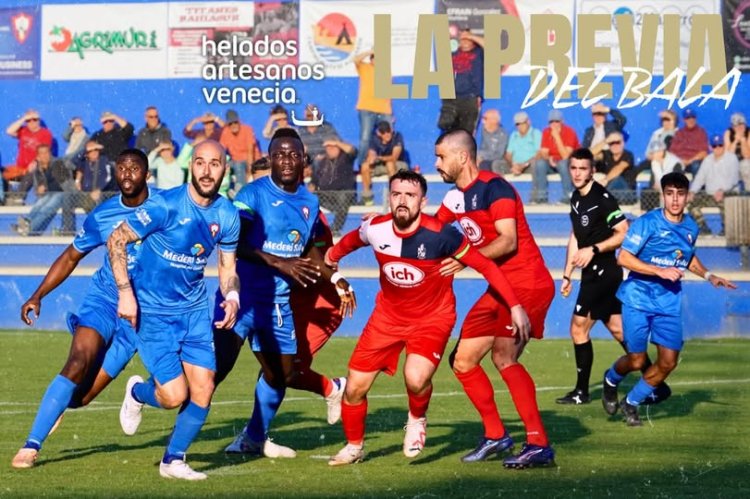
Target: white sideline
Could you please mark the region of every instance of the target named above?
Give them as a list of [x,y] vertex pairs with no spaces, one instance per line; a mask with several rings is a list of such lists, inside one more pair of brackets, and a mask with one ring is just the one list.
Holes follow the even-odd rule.
[[[670,382],[670,386],[701,386],[731,384],[743,384],[750,383],[750,377],[741,379],[719,379],[696,381]],[[32,408],[27,410],[12,410],[0,411],[0,416],[27,414],[35,414],[38,402],[21,403],[17,402],[0,402],[0,407],[12,407],[27,406]],[[112,411],[120,409],[121,403],[113,404],[93,402],[91,406],[79,409],[75,411]],[[211,406],[221,406],[244,405],[252,402],[254,398],[250,397],[248,399],[223,401],[213,401]],[[319,402],[322,397],[312,396],[285,397],[284,402],[307,402],[312,401]],[[403,392],[396,394],[368,394],[368,399],[388,399],[407,398]],[[433,392],[432,397],[446,397],[465,396],[464,391],[451,391],[447,392]],[[569,389],[569,385],[559,386],[536,387],[536,392],[563,391]],[[508,390],[495,390],[496,395]]]

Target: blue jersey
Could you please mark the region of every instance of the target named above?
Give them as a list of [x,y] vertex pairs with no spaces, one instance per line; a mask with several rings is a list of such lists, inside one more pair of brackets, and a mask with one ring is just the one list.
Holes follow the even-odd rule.
[[[241,217],[249,221],[252,227],[241,243],[279,257],[300,257],[313,236],[318,217],[319,203],[317,196],[309,192],[304,185],[300,185],[296,192],[290,193],[277,186],[269,175],[245,186],[236,196],[235,205],[240,211]],[[289,302],[290,282],[271,267],[239,259],[237,267],[241,285],[242,304],[248,300],[255,303],[285,303]]]
[[[81,229],[77,234],[72,243],[75,249],[82,253],[87,253],[105,244],[112,231],[120,225],[124,219],[135,211],[137,207],[129,207],[124,205],[120,195],[105,201],[95,208],[86,218]],[[108,253],[105,253],[104,263],[95,273],[92,278],[92,284],[98,287],[103,294],[117,304],[118,294],[111,268]],[[129,244],[127,248],[127,264],[128,270],[131,275],[141,246],[140,241]],[[159,189],[150,189],[149,197],[157,193]]]
[[217,245],[223,252],[234,252],[239,238],[239,216],[231,202],[219,196],[207,207],[199,206],[191,197],[187,184],[161,192],[136,209],[126,220],[129,226],[143,241],[134,276],[134,284],[141,311],[157,314],[176,314],[208,307],[207,293],[204,278],[204,270],[209,256]]
[[[667,220],[661,208],[657,208],[637,219],[630,227],[621,248],[626,250],[644,262],[664,268],[675,267],[683,271],[687,269],[695,251],[695,244],[700,229],[690,216],[685,215],[680,223],[674,223]],[[663,315],[679,316],[681,307],[681,281],[673,282],[654,276],[648,276],[631,271],[618,290],[617,296],[623,304],[642,311]]]

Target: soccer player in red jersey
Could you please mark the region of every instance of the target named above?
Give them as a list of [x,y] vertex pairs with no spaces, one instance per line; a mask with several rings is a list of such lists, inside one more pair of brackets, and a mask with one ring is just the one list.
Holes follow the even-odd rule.
[[[440,135],[435,144],[436,168],[445,182],[456,184],[456,188],[447,193],[436,217],[444,223],[458,221],[472,245],[486,257],[492,259],[510,281],[516,296],[528,314],[531,324],[530,335],[514,333],[512,326],[510,304],[493,289],[488,289],[471,309],[464,321],[459,341],[451,356],[451,366],[471,401],[481,415],[485,432],[476,449],[461,458],[465,462],[480,461],[511,448],[513,441],[503,426],[494,398],[494,388],[479,362],[491,351],[494,363],[507,386],[517,410],[525,426],[527,441],[520,453],[504,460],[505,467],[520,468],[554,463],[554,450],[550,447],[537,405],[535,385],[530,375],[518,360],[530,337],[540,339],[543,335],[545,316],[555,294],[554,283],[528,226],[520,197],[510,183],[494,173],[479,170],[476,163],[476,142],[470,134],[462,130],[454,130]],[[445,260],[442,275],[450,275],[464,268],[460,261]]]
[[426,415],[432,391],[432,377],[439,363],[456,320],[455,299],[452,288],[452,276],[444,276],[439,272],[445,258],[454,258],[482,273],[509,307],[513,325],[519,336],[529,335],[530,322],[505,276],[492,262],[473,249],[466,237],[453,227],[421,212],[426,203],[426,181],[420,174],[410,171],[400,171],[390,178],[390,214],[374,217],[364,221],[359,229],[346,235],[325,254],[326,265],[334,266],[346,255],[363,246],[372,245],[379,266],[381,291],[376,298],[375,310],[366,325],[349,362],[348,380],[342,404],[342,423],[348,444],[328,462],[331,466],[351,464],[362,460],[367,406],[367,394],[380,371],[394,375],[402,348],[407,350],[404,375],[409,402],[409,411],[403,450],[406,457],[414,457],[421,453],[425,443]]

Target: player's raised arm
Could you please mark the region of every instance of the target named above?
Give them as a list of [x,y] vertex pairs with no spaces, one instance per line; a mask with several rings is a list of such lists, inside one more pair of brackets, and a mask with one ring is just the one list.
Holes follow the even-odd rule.
[[231,329],[235,325],[240,304],[239,292],[240,286],[239,278],[236,272],[236,256],[235,252],[228,252],[219,249],[219,262],[218,269],[220,289],[225,299],[220,305],[225,313],[223,320],[214,323],[215,327],[221,329]]
[[118,290],[118,316],[127,320],[135,329],[138,307],[129,279],[127,265],[127,244],[137,241],[141,238],[131,229],[127,223],[122,223],[111,234],[107,241],[107,246],[113,274]]
[[729,280],[712,273],[706,268],[700,260],[697,255],[693,255],[688,268],[692,273],[709,281],[714,287],[725,287],[731,289],[737,289],[736,284]]
[[38,318],[41,311],[41,300],[68,277],[87,253],[78,251],[73,245],[69,245],[60,255],[51,266],[40,285],[27,301],[21,306],[21,318],[24,323],[31,326],[34,321],[30,314],[32,313]]

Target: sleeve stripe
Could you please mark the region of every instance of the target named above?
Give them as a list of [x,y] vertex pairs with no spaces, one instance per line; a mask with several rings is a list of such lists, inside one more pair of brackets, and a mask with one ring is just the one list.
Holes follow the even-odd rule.
[[471,246],[471,244],[467,242],[465,246],[463,248],[459,249],[457,253],[454,256],[454,258],[459,259],[466,255],[466,254],[469,250]]
[[615,211],[609,214],[606,220],[608,224],[613,218],[615,218],[623,215],[622,211],[618,209],[618,210]]
[[245,211],[252,214],[255,213],[253,209],[249,206],[239,201],[234,201],[234,206],[241,211]]

